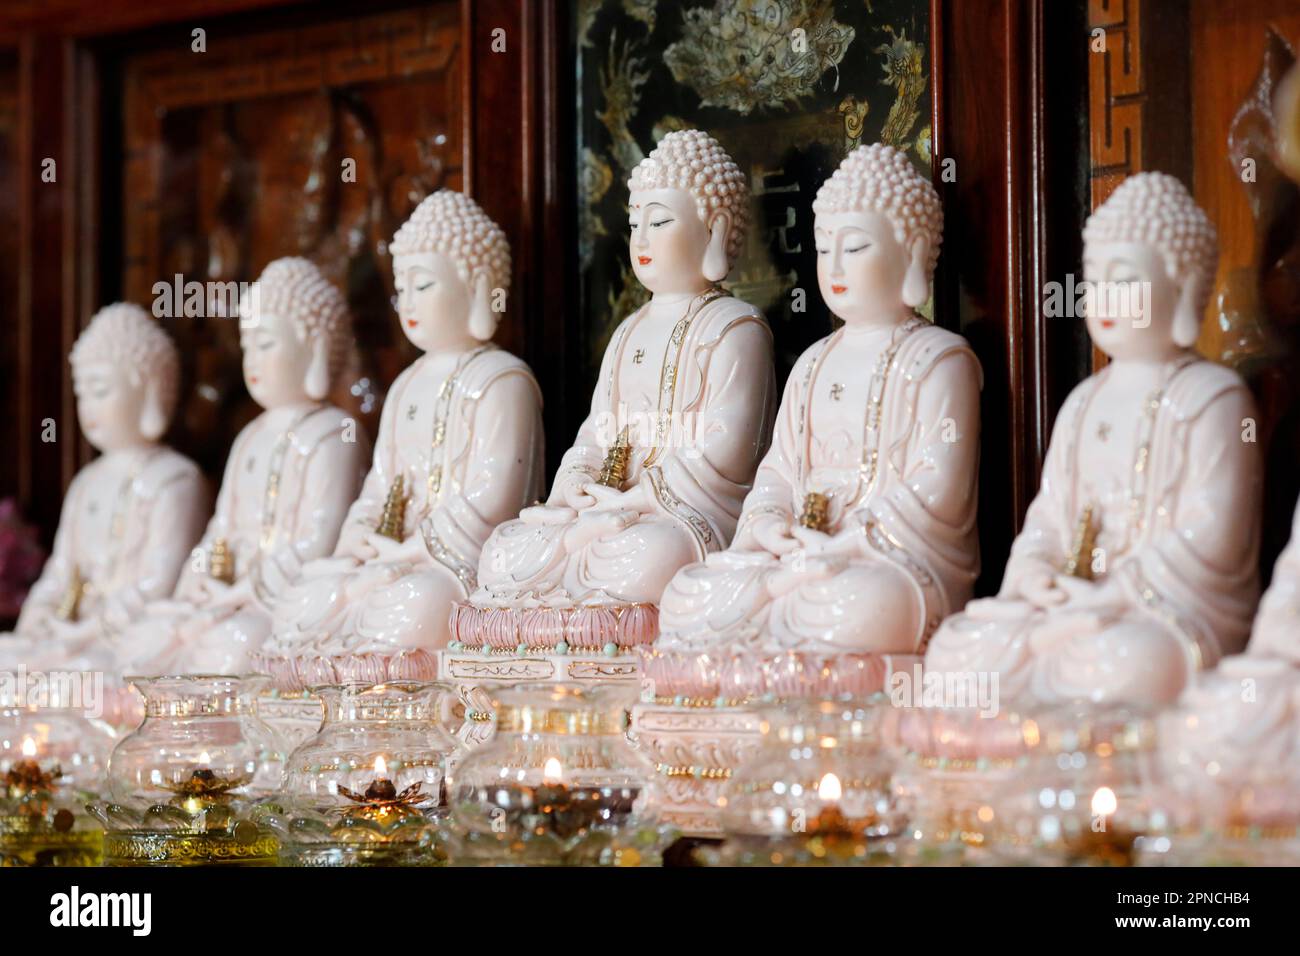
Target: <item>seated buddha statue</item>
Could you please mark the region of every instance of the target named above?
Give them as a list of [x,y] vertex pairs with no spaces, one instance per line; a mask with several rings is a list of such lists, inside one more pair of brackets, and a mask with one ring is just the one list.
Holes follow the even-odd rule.
[[179,355],[170,338],[143,308],[122,302],[101,309],[77,339],[70,354],[80,427],[88,442],[101,453],[75,475],[65,496],[52,554],[24,604],[13,636],[0,637],[0,668],[111,670],[113,655],[109,636],[135,620],[152,601],[170,595],[207,519],[210,496],[196,464],[160,442],[169,425],[177,403],[180,371]]
[[265,410],[241,431],[231,448],[215,510],[196,553],[183,572],[174,597],[149,604],[142,615],[115,638],[119,673],[144,676],[183,673],[241,674],[248,668],[249,656],[270,634],[273,601],[310,561],[333,553],[342,522],[360,487],[369,458],[369,443],[346,413],[325,401],[343,370],[351,340],[351,320],[342,294],[305,258],[283,258],[269,264],[241,302],[240,326],[244,378],[249,394]]
[[1217,261],[1217,241],[1212,224],[1179,181],[1165,174],[1143,173],[1128,178],[1091,216],[1084,231],[1084,304],[1089,335],[1111,362],[1072,391],[1058,416],[1044,466],[1042,482],[1014,544],[998,596],[973,602],[943,624],[930,643],[925,666],[942,672],[996,672],[1002,697],[1158,706],[1174,701],[1195,673],[1245,645],[1258,595],[1259,459],[1252,437],[1252,395],[1234,371],[1201,359],[1193,350]]
[[436,650],[446,645],[450,605],[474,591],[480,550],[494,527],[537,498],[543,482],[541,392],[528,366],[491,342],[510,277],[510,252],[504,233],[468,196],[443,189],[421,201],[391,243],[397,308],[403,332],[424,354],[398,376],[386,397],[370,470],[346,518],[333,556],[305,563],[297,579],[274,602],[272,635],[254,658],[255,666],[289,689],[344,680],[430,679],[436,674]]
[[976,523],[980,365],[964,339],[921,318],[914,311],[927,301],[942,236],[942,211],[937,193],[903,153],[885,144],[854,149],[819,191],[813,205],[819,288],[828,308],[844,325],[806,350],[793,368],[779,408],[772,445],[758,470],[731,546],[677,572],[663,596],[657,651],[678,652],[857,654],[917,653],[942,618],[968,600],[979,565]]
[[719,288],[740,251],[748,214],[748,192],[742,172],[714,139],[698,129],[670,132],[633,171],[629,183],[629,250],[634,276],[651,293],[649,302],[619,323],[604,354],[589,413],[562,460],[548,499],[497,528],[485,545],[478,569],[478,588],[457,613],[453,627],[458,643],[468,646],[555,648],[564,643],[576,651],[608,652],[654,639],[657,601],[675,570],[727,546],[769,436],[774,390],[771,333],[758,309]]

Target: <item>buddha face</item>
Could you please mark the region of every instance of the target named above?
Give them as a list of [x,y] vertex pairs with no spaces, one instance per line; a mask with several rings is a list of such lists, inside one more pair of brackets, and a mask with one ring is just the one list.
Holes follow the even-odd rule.
[[633,271],[639,282],[653,293],[697,293],[711,284],[703,273],[703,263],[710,239],[710,230],[699,218],[695,200],[688,191],[679,189],[634,190],[629,197],[629,252]]
[[869,324],[877,317],[888,315],[891,319],[904,311],[903,288],[910,261],[907,251],[895,237],[893,226],[886,216],[872,212],[840,212],[816,216],[814,231],[817,254],[817,272],[820,291],[830,310],[848,325]]
[[1163,255],[1153,246],[1129,242],[1094,242],[1085,244],[1083,276],[1090,288],[1085,300],[1086,324],[1093,343],[1114,360],[1163,361],[1176,355],[1183,347],[1174,341],[1174,320],[1181,289],[1167,272]]
[[305,385],[306,375],[312,359],[312,343],[299,338],[293,322],[281,314],[267,310],[260,310],[255,320],[241,327],[241,341],[244,379],[249,393],[259,405],[268,409],[308,401]]
[[151,440],[143,434],[141,425],[146,399],[146,387],[143,381],[135,381],[129,369],[106,362],[92,362],[74,368],[74,391],[77,403],[78,420],[88,442],[100,452],[112,452],[146,444]]
[[472,291],[461,277],[454,261],[441,253],[426,252],[394,257],[393,261],[397,311],[403,332],[412,343],[425,352],[464,342],[468,337],[468,322],[472,301]]

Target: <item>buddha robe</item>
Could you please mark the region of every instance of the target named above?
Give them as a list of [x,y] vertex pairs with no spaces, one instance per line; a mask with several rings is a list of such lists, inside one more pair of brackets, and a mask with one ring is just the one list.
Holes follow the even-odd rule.
[[[976,523],[980,366],[963,338],[915,318],[897,327],[838,331],[808,349],[792,371],[778,414],[774,441],[745,503],[739,538],[732,548],[680,571],[662,600],[660,648],[684,650],[757,648],[764,651],[863,652],[908,653],[918,649],[945,614],[966,601],[979,568]],[[768,514],[796,524],[810,492],[827,496],[829,506],[825,531],[837,547],[822,554],[797,548],[779,557],[747,534],[750,523]]]
[[[1174,700],[1194,673],[1244,646],[1258,594],[1257,572],[1259,465],[1255,446],[1242,431],[1254,415],[1252,398],[1239,377],[1228,369],[1186,355],[1165,365],[1157,387],[1132,408],[1108,408],[1093,399],[1116,368],[1112,365],[1080,384],[1068,398],[1058,418],[1045,463],[1042,483],[1014,545],[999,596],[973,603],[945,623],[932,640],[925,664],[941,672],[996,672],[1003,700],[1029,695],[1044,701],[1087,700],[1156,706]],[[1047,602],[1029,582],[1060,573],[1073,546],[1082,510],[1090,503],[1100,508],[1100,531],[1091,560],[1098,579],[1054,578],[1069,598],[1060,603]],[[1107,454],[1092,436],[1105,440],[1110,427],[1125,418],[1132,442]]]
[[[424,355],[398,377],[385,403],[373,461],[360,495],[350,510],[333,557],[309,563],[276,602],[274,636],[263,646],[263,657],[306,660],[361,655],[393,656],[416,650],[432,651],[447,644],[450,605],[474,591],[480,550],[492,529],[538,496],[543,482],[543,438],[540,391],[528,366],[504,350],[486,346],[459,356]],[[402,541],[385,559],[366,542],[379,526],[396,476],[403,476],[406,499],[401,530]]]
[[[258,649],[271,632],[270,609],[276,597],[294,579],[305,562],[332,554],[344,517],[361,484],[369,456],[369,442],[344,412],[332,406],[313,405],[267,410],[242,430],[231,448],[215,510],[197,552],[183,573],[174,598],[148,604],[142,616],[115,639],[121,673],[151,677],[174,673],[243,673],[248,667],[250,653]],[[225,543],[235,576],[229,585],[211,577],[211,557],[217,540]]]
[[[69,486],[50,558],[24,604],[14,635],[0,638],[0,669],[112,670],[114,659],[110,636],[137,618],[151,601],[170,595],[201,531],[211,500],[203,477],[194,462],[167,447],[156,445],[102,455],[80,469]],[[74,604],[75,612],[66,619],[59,613]]]
[[[657,603],[668,580],[678,568],[728,546],[744,499],[767,443],[775,392],[770,329],[753,306],[725,295],[697,299],[653,300],[618,326],[604,355],[590,411],[561,464],[549,504],[498,528],[485,546],[479,569],[479,589],[470,600],[478,606],[573,605],[580,603]],[[625,426],[633,449],[622,488],[642,494],[645,509],[592,506],[577,511],[564,505],[563,486],[596,482],[609,447]]]

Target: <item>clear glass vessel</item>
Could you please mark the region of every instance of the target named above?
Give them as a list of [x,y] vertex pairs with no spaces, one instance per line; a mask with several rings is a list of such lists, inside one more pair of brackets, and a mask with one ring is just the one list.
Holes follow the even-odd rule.
[[112,730],[82,703],[47,696],[38,703],[14,700],[0,705],[0,866],[94,866],[100,862],[102,833],[99,823],[84,811],[85,802],[95,798],[103,786],[108,757],[114,743]]
[[1022,771],[1009,778],[990,798],[989,847],[1001,862],[1030,865],[1125,866],[1135,864],[1143,837],[1160,821],[1160,793],[1155,726],[1149,715],[1121,708],[1067,706],[1044,713],[1038,721],[1041,740]]
[[145,716],[139,728],[122,740],[113,751],[107,771],[111,801],[100,801],[89,808],[105,826],[104,858],[107,865],[160,865],[273,864],[278,844],[273,833],[249,816],[253,803],[278,791],[282,780],[284,756],[279,739],[255,714],[255,701],[267,679],[200,675],[131,680],[145,698]]
[[325,717],[319,733],[292,752],[287,761],[284,787],[280,798],[265,802],[256,816],[279,835],[281,864],[311,866],[438,865],[447,859],[440,831],[446,811],[445,773],[461,747],[440,723],[445,704],[455,700],[456,690],[447,684],[411,681],[380,684],[354,683],[313,688],[311,692],[323,702]]
[[891,862],[906,823],[892,786],[893,760],[883,742],[886,723],[894,718],[887,698],[879,695],[868,699],[842,698],[791,701],[763,708],[763,742],[757,754],[738,770],[724,790],[721,820],[725,838],[717,858],[726,865],[769,866],[822,866],[871,865]]
[[450,773],[447,784],[451,807],[451,863],[456,864],[521,865],[659,865],[662,851],[675,835],[659,824],[651,808],[655,776],[653,763],[633,748],[626,736],[627,713],[637,694],[621,686],[534,684],[500,690],[495,695],[496,733],[491,742],[470,752]]
[[1028,755],[1039,742],[1038,723],[1019,709],[997,708],[920,706],[899,709],[883,733],[899,760],[894,779],[896,794],[909,820],[906,838],[899,846],[899,861],[905,865],[976,865],[988,862],[987,841],[992,815],[990,796],[1026,767]]

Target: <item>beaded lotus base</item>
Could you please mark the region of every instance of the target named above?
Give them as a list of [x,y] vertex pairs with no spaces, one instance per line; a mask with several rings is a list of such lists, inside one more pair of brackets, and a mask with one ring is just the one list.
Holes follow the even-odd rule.
[[650,644],[658,634],[658,607],[643,603],[616,603],[566,606],[510,607],[488,607],[458,601],[452,608],[449,619],[450,647],[503,654],[526,651],[569,653],[580,655],[630,653],[634,648]]
[[660,777],[657,793],[659,805],[655,808],[661,821],[672,825],[689,837],[721,837],[719,797],[735,769],[756,752],[761,742],[759,712],[742,706],[713,706],[709,701],[674,703],[639,703],[633,708],[630,733],[640,749],[653,759]]
[[103,865],[108,866],[276,866],[279,843],[272,834],[251,825],[248,832],[234,835],[141,830],[105,832],[103,840]]
[[320,699],[304,692],[294,693],[271,691],[258,698],[256,705],[258,716],[279,735],[285,746],[285,753],[290,752],[316,734],[320,727],[324,715]]
[[466,719],[458,735],[468,745],[479,745],[491,739],[493,732],[491,694],[493,688],[526,683],[625,683],[635,687],[640,681],[639,659],[629,654],[560,653],[554,650],[517,653],[493,653],[483,648],[449,648],[439,652],[439,678],[455,686],[466,706]]

